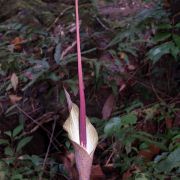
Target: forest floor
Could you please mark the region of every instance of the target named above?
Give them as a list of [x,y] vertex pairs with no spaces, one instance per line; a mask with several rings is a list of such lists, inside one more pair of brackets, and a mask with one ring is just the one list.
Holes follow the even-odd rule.
[[[178,13],[168,1],[127,1],[120,0],[108,2],[102,0],[97,2],[95,1],[81,0],[80,5],[81,35],[81,45],[86,99],[87,115],[97,129],[99,136],[99,142],[95,153],[92,170],[92,180],[106,179],[111,180],[127,179],[144,180],[155,179],[160,180],[165,179],[176,180],[180,174],[180,129],[180,96],[179,92],[180,84],[180,68],[179,64],[180,40],[179,32],[180,25],[177,21]],[[63,87],[67,89],[75,103],[79,105],[77,68],[76,49],[74,3],[70,0],[63,1],[59,0],[36,0],[32,1],[16,0],[0,0],[0,130],[0,180],[13,179],[39,179],[39,173],[41,178],[54,180],[77,179],[77,171],[75,166],[73,149],[62,126],[68,115],[68,110]]]

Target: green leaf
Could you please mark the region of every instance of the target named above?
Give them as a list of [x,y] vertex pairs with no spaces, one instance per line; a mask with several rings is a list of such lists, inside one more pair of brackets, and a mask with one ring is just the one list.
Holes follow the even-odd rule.
[[131,113],[126,115],[125,115],[121,117],[122,125],[131,125],[136,124],[137,120],[137,118],[135,114]]
[[61,45],[59,42],[56,46],[54,55],[54,59],[57,64],[59,64],[61,59]]
[[100,72],[101,64],[102,63],[96,62],[94,63],[95,69],[95,73],[96,81],[98,81]]
[[40,165],[42,160],[39,156],[35,155],[32,155],[30,159],[34,165],[39,166]]
[[13,156],[14,153],[13,152],[12,148],[8,147],[6,147],[4,152],[5,154],[5,155],[9,156]]
[[135,177],[135,180],[149,180],[149,179],[146,175],[142,173],[138,173]]
[[108,121],[106,125],[105,124],[104,133],[108,136],[110,136],[117,132],[120,128],[121,126],[121,121],[120,117],[115,117],[113,118],[112,118]]
[[175,141],[179,139],[180,139],[180,134],[176,135],[171,139],[174,141]]
[[17,152],[21,150],[21,149],[31,141],[32,137],[26,137],[22,139],[21,139],[18,144],[16,150]]
[[171,33],[167,32],[163,32],[159,33],[156,35],[155,36],[153,39],[155,42],[165,41],[166,40],[170,37],[171,37]]
[[180,36],[179,35],[175,35],[174,33],[173,38],[173,39],[175,43],[178,47],[180,50]]
[[12,136],[14,137],[18,135],[23,129],[23,124],[22,124],[18,126],[13,130]]
[[180,23],[177,23],[175,26],[175,28],[180,28]]
[[166,30],[164,29],[168,30],[166,29],[172,29],[172,25],[170,24],[160,24],[158,27],[159,30]]
[[0,139],[0,145],[5,145],[9,144],[8,140],[4,139]]
[[156,170],[159,172],[170,172],[172,169],[180,166],[180,148],[178,148],[176,149],[167,156],[167,158],[161,161],[159,161],[161,162],[157,164]]
[[147,53],[147,55],[154,63],[158,61],[162,56],[166,54],[170,54],[171,53],[171,49],[174,48],[174,43],[170,41],[166,43],[164,43],[153,48]]
[[180,49],[176,46],[172,46],[170,50],[171,54],[174,58],[174,59],[178,60],[178,54],[180,53]]
[[11,180],[23,180],[24,179],[23,176],[24,175],[18,174],[14,175],[11,177]]
[[5,132],[4,133],[4,134],[10,137],[12,137],[12,132],[11,131],[7,131]]

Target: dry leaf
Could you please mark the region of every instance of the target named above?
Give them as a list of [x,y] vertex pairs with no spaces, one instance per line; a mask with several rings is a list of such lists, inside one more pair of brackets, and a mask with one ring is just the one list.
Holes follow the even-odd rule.
[[160,148],[153,144],[150,144],[148,149],[147,150],[143,150],[139,151],[139,156],[140,156],[147,160],[151,161],[155,155],[156,155],[160,153]]
[[9,98],[12,104],[14,104],[22,99],[22,97],[15,95],[11,94],[13,95],[9,95]]
[[129,169],[124,173],[123,174],[122,180],[126,180],[130,179],[131,176],[132,178],[132,174],[131,169]]
[[101,165],[94,165],[93,167],[92,165],[91,179],[92,180],[104,180],[105,178],[105,176],[100,166]]
[[22,45],[21,44],[24,40],[24,39],[20,37],[17,37],[11,41],[11,44],[14,45],[14,50],[16,50],[21,51],[22,49]]
[[154,155],[152,155],[154,154],[150,152],[152,151],[146,150],[141,150],[140,152],[139,150],[138,156],[139,156],[143,158],[148,161],[151,161],[152,160]]
[[11,84],[14,90],[16,90],[18,85],[18,81],[19,83],[18,78],[17,76],[14,72],[11,77]]
[[115,98],[113,94],[109,95],[109,96],[106,101],[103,107],[102,112],[102,118],[104,119],[108,119],[110,116],[112,112],[115,101]]
[[96,131],[92,124],[90,122],[88,118],[86,118],[86,125],[87,139],[87,143],[86,148],[80,145],[79,130],[79,109],[77,105],[73,103],[72,102],[68,93],[65,91],[69,109],[70,110],[70,114],[68,118],[65,122],[63,126],[64,129],[68,132],[68,136],[72,143],[74,147],[75,151],[75,158],[77,167],[79,174],[79,179],[82,180],[89,180],[90,176],[91,169],[93,157],[94,152],[98,142],[98,136]]
[[167,129],[171,129],[173,126],[173,120],[169,118],[166,118],[165,121],[166,127]]

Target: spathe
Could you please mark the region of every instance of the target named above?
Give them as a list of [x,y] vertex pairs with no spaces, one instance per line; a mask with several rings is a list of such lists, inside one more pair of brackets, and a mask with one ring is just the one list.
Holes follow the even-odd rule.
[[79,174],[79,179],[82,180],[89,180],[90,176],[92,163],[93,159],[93,155],[98,142],[98,136],[97,132],[93,126],[90,122],[88,118],[86,116],[86,129],[87,143],[86,148],[82,146],[81,146],[80,142],[79,131],[79,109],[77,105],[73,103],[72,102],[69,95],[65,89],[65,91],[67,100],[70,114],[68,118],[65,122],[63,126],[64,129],[68,132],[68,136],[72,143],[75,151],[75,158],[77,167]]

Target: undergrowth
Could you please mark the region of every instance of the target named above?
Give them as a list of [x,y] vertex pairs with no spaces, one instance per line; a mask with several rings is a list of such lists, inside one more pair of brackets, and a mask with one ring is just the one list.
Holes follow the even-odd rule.
[[[179,30],[180,24],[176,22],[170,8],[164,5],[165,1],[140,2],[141,6],[132,5],[130,13],[125,16],[120,12],[114,18],[111,13],[103,14],[103,9],[110,11],[113,7],[110,1],[100,4],[96,1],[85,0],[80,3],[81,31],[81,45],[87,108],[87,113],[93,123],[97,128],[100,139],[94,158],[94,165],[99,164],[103,172],[102,176],[106,178],[145,180],[154,179],[160,180],[169,179],[177,180],[180,173],[180,149],[179,120],[180,116],[179,101],[179,64],[180,42]],[[14,2],[1,0],[0,25],[0,133],[0,175],[1,179],[66,179],[75,177],[73,160],[69,157],[69,152],[74,152],[62,128],[63,123],[67,115],[67,107],[63,87],[66,87],[78,105],[78,81],[77,74],[74,6],[72,2],[63,3],[59,1],[50,2],[41,0],[29,1],[18,0]],[[41,147],[40,151],[28,152],[32,145]],[[55,128],[54,135],[51,140],[52,127],[57,120],[58,122]],[[50,153],[46,150],[50,145]],[[44,160],[48,152],[48,159]],[[137,10],[133,11],[135,6]],[[112,6],[110,10],[108,6]]]

